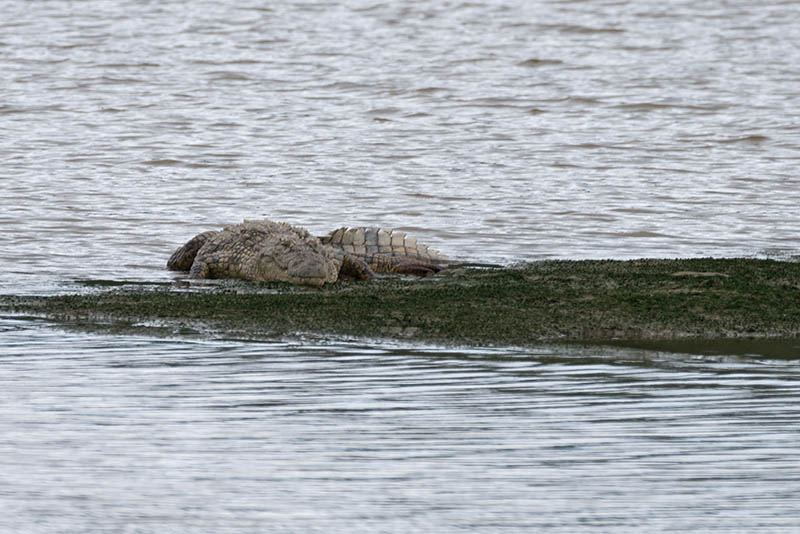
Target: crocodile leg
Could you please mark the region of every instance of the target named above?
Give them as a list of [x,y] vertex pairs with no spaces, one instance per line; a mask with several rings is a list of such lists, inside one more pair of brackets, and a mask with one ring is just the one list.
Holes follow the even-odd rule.
[[173,253],[167,263],[168,270],[183,271],[189,271],[200,248],[212,237],[218,233],[217,231],[208,231],[197,235]]
[[374,278],[374,272],[367,263],[358,257],[350,254],[345,254],[342,259],[342,263],[340,271],[341,274],[364,280],[369,280]]
[[204,279],[209,278],[211,273],[209,265],[204,261],[196,261],[192,264],[189,275],[189,278],[196,279]]

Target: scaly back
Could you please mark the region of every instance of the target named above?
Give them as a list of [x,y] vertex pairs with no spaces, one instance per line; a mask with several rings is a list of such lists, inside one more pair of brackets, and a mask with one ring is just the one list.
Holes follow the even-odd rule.
[[448,262],[448,257],[440,252],[418,242],[415,237],[407,236],[404,232],[387,229],[360,227],[351,228],[342,227],[320,238],[321,242],[329,245],[345,253],[359,257],[369,264],[381,263],[389,258],[404,259],[411,261],[434,264]]

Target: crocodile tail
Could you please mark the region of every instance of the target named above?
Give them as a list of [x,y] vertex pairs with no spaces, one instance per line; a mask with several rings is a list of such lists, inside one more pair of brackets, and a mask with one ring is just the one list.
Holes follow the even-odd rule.
[[341,249],[346,253],[354,254],[365,258],[369,264],[380,264],[379,269],[372,265],[374,271],[389,271],[388,266],[381,261],[381,256],[388,255],[407,258],[423,264],[432,263],[444,263],[448,261],[448,257],[440,252],[418,242],[416,238],[407,235],[402,231],[369,227],[358,227],[354,228],[342,227],[320,237],[322,244],[329,244]]
[[400,274],[408,274],[420,276],[425,276],[437,273],[443,269],[443,266],[432,263],[426,263],[410,260],[412,261],[397,261],[392,264],[389,272]]

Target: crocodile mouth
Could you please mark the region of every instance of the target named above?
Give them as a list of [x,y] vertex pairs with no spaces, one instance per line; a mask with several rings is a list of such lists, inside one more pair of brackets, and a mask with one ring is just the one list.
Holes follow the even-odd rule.
[[331,260],[322,258],[318,259],[310,259],[306,258],[293,261],[288,265],[287,274],[292,282],[319,287],[323,285],[327,282],[332,282],[336,280],[336,271],[331,264]]

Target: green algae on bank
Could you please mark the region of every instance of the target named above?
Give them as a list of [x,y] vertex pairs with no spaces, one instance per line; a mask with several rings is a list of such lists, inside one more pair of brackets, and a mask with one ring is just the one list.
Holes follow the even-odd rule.
[[800,337],[800,263],[750,259],[649,259],[628,261],[543,261],[496,269],[453,268],[426,279],[388,278],[365,282],[340,282],[315,290],[279,284],[236,283],[195,288],[113,289],[82,294],[41,297],[0,297],[0,304],[9,311],[53,318],[73,324],[100,324],[110,328],[150,324],[179,333],[187,329],[252,338],[272,338],[311,333],[377,338],[401,338],[440,343],[479,345],[531,345],[546,342],[583,342],[712,339],[790,339]]

